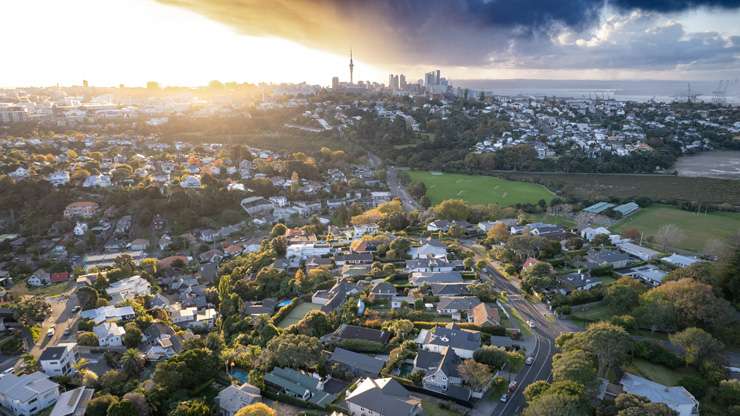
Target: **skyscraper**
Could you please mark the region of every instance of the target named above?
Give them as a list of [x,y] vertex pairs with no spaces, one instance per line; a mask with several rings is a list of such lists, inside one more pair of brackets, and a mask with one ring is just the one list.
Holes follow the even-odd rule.
[[399,86],[401,90],[405,90],[407,89],[407,85],[406,78],[404,74],[400,74],[399,79]]
[[332,88],[336,90],[337,89],[339,88],[339,78],[335,76],[335,77],[332,78]]
[[349,65],[350,77],[350,84],[353,84],[353,70],[354,66],[353,62],[353,58],[352,49],[350,52],[350,61]]

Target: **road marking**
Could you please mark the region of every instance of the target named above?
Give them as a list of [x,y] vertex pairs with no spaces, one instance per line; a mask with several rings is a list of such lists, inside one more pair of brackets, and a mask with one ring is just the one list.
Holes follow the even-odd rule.
[[[501,416],[505,411],[508,408],[509,404],[513,402],[513,397],[516,396],[523,387],[523,383],[518,382],[514,392],[510,395],[509,399],[499,413]],[[536,362],[536,357],[539,355],[540,339],[539,335],[535,334],[534,335],[536,338],[535,354],[534,355]],[[531,371],[535,367],[530,365],[525,374],[518,379],[525,380]]]

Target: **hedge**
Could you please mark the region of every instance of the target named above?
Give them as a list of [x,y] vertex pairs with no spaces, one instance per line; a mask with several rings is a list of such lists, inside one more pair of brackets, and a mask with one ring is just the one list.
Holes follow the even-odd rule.
[[291,300],[289,304],[282,307],[272,317],[272,322],[276,325],[287,315],[300,303],[300,298],[296,297]]
[[386,347],[382,344],[378,342],[356,339],[347,339],[339,342],[337,345],[348,350],[360,353],[380,353],[386,351]]

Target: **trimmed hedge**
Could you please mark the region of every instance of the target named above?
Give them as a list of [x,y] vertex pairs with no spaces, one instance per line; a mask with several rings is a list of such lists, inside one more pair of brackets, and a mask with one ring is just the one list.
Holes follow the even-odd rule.
[[291,300],[289,304],[282,307],[272,317],[272,322],[275,326],[296,307],[300,302],[300,298],[296,297]]

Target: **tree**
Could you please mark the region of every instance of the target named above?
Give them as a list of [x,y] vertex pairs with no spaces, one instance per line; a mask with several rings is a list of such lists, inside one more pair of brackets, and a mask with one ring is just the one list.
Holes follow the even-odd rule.
[[589,326],[586,331],[559,337],[556,341],[558,345],[562,345],[562,350],[567,352],[573,350],[581,349],[595,357],[598,365],[598,369],[597,373],[599,377],[613,376],[616,369],[620,368],[623,363],[627,360],[629,352],[632,346],[632,340],[628,333],[621,327],[605,322],[597,322]]
[[473,360],[468,359],[459,364],[457,369],[464,382],[474,390],[479,391],[485,389],[491,381],[492,375],[490,368],[487,365],[479,363]]
[[676,416],[679,414],[662,403],[652,403],[646,399],[639,396],[627,393],[622,393],[615,398],[615,406],[618,411],[617,416]]
[[589,354],[581,350],[572,350],[556,354],[553,358],[552,371],[553,381],[572,381],[589,388],[595,387],[596,381],[596,370],[592,359]]
[[94,398],[88,402],[88,404],[85,415],[89,416],[106,416],[108,408],[119,400],[116,396],[109,394],[104,394]]
[[85,286],[79,288],[76,293],[80,306],[82,310],[87,310],[92,309],[97,307],[98,299],[99,296],[97,290],[91,287]]
[[681,349],[686,364],[696,366],[700,365],[707,360],[713,360],[719,357],[724,347],[722,343],[700,328],[691,327],[669,336],[670,341]]
[[497,242],[502,242],[508,240],[510,235],[509,228],[502,222],[496,222],[486,234],[486,236],[489,240]]
[[320,337],[332,331],[332,326],[325,312],[318,310],[313,310],[308,313],[298,322],[290,326],[287,330],[287,332],[295,334],[300,334],[312,337]]
[[169,414],[169,416],[211,416],[211,411],[207,404],[200,400],[187,400],[179,403]]
[[77,339],[77,343],[82,346],[99,346],[99,341],[97,336],[92,332],[83,332],[78,334]]
[[599,234],[595,236],[592,238],[591,243],[592,246],[601,247],[608,245],[610,243],[609,236],[605,234]]
[[283,256],[286,254],[287,246],[287,241],[285,236],[279,236],[272,239],[270,243],[271,247],[277,256]]
[[647,288],[637,280],[629,277],[622,277],[614,283],[606,288],[605,301],[615,313],[622,314],[629,312],[635,307],[639,305],[639,296],[646,291]]
[[145,358],[137,349],[133,348],[129,348],[121,355],[120,362],[122,370],[130,377],[138,375],[143,371],[145,364]]
[[143,335],[141,331],[138,327],[135,322],[130,322],[125,324],[124,328],[126,332],[123,337],[123,341],[124,345],[128,348],[134,348],[138,347],[141,342]]
[[273,227],[270,234],[271,238],[275,238],[276,237],[285,235],[287,231],[287,227],[283,224],[282,223],[278,223],[273,226]]
[[656,241],[661,247],[663,251],[668,251],[675,246],[685,239],[685,234],[680,228],[673,224],[666,224],[661,227],[658,230],[655,237]]
[[507,365],[508,365],[510,369],[516,368],[523,363],[523,358],[521,353],[510,352],[500,347],[491,345],[485,345],[475,351],[473,357],[475,361],[485,364],[495,369],[500,369]]
[[234,416],[276,416],[276,412],[272,409],[263,403],[255,403],[242,408]]
[[550,384],[546,381],[542,380],[537,380],[527,386],[524,390],[523,394],[527,402],[532,402],[538,397],[546,392],[550,388]]
[[689,327],[701,327],[716,330],[726,329],[735,319],[735,312],[733,307],[725,300],[716,296],[711,286],[688,278],[684,278],[677,281],[669,281],[644,293],[640,300],[641,305],[636,312],[636,316],[646,325],[655,328],[669,331]]
[[635,241],[639,242],[640,239],[642,234],[639,230],[639,229],[632,227],[634,228],[628,228],[623,231],[621,235],[625,238]]
[[537,262],[537,263],[527,268],[523,273],[523,281],[522,286],[526,291],[536,290],[536,291],[549,288],[555,284],[554,271],[551,265],[546,262]]
[[275,366],[295,368],[297,369],[304,368],[308,369],[316,366],[321,355],[321,345],[318,338],[302,335],[284,333],[270,340],[263,352],[261,359],[262,367],[268,369]]
[[141,416],[150,416],[151,410],[144,394],[137,392],[129,392],[124,395],[122,399],[129,401],[133,404],[136,409],[136,415]]
[[723,404],[727,406],[740,404],[740,380],[734,379],[730,379],[721,381],[717,390],[717,397],[719,401]]
[[382,325],[383,330],[391,333],[401,341],[405,340],[413,333],[414,329],[414,325],[412,321],[405,319],[401,319],[399,320],[395,320],[385,321]]
[[128,416],[136,414],[136,406],[130,401],[125,399],[112,403],[107,410],[107,416]]
[[590,412],[587,407],[583,404],[581,399],[575,396],[552,394],[545,393],[536,397],[534,401],[530,402],[522,414],[524,416],[589,416]]
[[461,199],[449,199],[443,201],[432,209],[438,219],[449,220],[468,220],[471,214],[471,208]]
[[468,270],[472,270],[472,269],[474,266],[475,261],[474,260],[472,257],[468,257],[463,260],[463,267]]
[[49,303],[45,301],[43,297],[39,296],[33,296],[33,297],[25,299],[12,305],[16,312],[18,321],[22,323],[24,326],[29,327],[36,323],[42,322],[50,316],[51,312],[51,307]]

